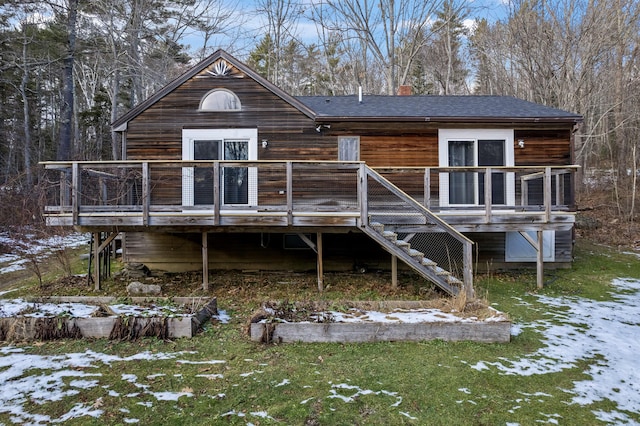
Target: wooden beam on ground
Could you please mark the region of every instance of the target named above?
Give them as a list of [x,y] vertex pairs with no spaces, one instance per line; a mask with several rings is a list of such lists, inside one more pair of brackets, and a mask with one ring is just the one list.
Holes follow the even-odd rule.
[[209,272],[208,241],[208,232],[202,232],[202,275],[203,273],[202,282],[202,287],[204,291],[209,291],[209,284],[208,280]]
[[323,281],[323,254],[322,233],[318,231],[317,236],[317,240],[316,244],[317,252],[317,268],[318,290],[322,293],[324,288]]
[[392,288],[396,289],[398,285],[398,269],[397,256],[396,256],[392,254],[391,257],[391,266],[392,284]]

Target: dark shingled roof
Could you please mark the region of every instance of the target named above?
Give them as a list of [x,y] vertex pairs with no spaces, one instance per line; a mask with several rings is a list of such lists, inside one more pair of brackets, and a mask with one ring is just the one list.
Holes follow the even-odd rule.
[[374,95],[364,96],[361,104],[356,95],[350,96],[301,96],[295,97],[316,113],[316,121],[330,118],[346,120],[440,121],[494,121],[567,121],[578,122],[582,119],[580,115],[507,96],[380,96]]

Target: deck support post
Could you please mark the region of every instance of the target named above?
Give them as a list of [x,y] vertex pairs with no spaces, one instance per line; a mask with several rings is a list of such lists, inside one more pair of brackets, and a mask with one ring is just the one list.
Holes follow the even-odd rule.
[[392,254],[391,257],[391,268],[392,288],[395,289],[398,287],[398,262],[397,256]]
[[94,272],[94,290],[101,290],[101,262],[99,261],[100,251],[100,240],[101,232],[93,232],[93,250]]
[[544,230],[536,230],[536,240],[533,239],[528,233],[523,231],[518,231],[531,245],[537,252],[536,265],[536,274],[537,288],[542,289],[544,285],[544,252],[543,248],[544,244],[543,240],[544,234]]
[[317,250],[317,272],[318,288],[319,292],[323,292],[324,287],[323,282],[323,252],[322,233],[318,231],[317,236],[317,240],[316,244]]
[[463,244],[463,263],[464,265],[463,270],[463,274],[464,290],[466,293],[467,299],[470,300],[475,297],[475,293],[473,281],[473,247],[471,243]]
[[541,290],[544,286],[544,253],[543,246],[544,248],[543,239],[543,230],[537,230],[537,243],[538,247],[537,256],[537,288]]
[[206,231],[202,233],[202,275],[203,273],[202,281],[202,285],[203,291],[209,291],[209,284],[208,280],[209,272],[208,241],[208,234]]

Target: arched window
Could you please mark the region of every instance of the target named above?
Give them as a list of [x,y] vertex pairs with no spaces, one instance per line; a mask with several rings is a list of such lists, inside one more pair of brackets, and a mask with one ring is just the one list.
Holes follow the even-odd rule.
[[241,104],[239,98],[231,91],[224,89],[215,89],[206,94],[202,99],[200,105],[199,110],[204,111],[241,111]]

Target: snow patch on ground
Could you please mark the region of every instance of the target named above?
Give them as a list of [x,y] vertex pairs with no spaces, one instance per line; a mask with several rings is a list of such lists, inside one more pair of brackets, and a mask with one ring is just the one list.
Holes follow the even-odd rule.
[[2,232],[0,235],[0,243],[8,247],[15,247],[17,252],[0,255],[0,265],[5,265],[0,268],[0,275],[19,270],[25,269],[28,261],[24,256],[26,255],[30,256],[47,257],[51,255],[54,251],[69,247],[73,248],[89,244],[89,234],[83,234],[75,233],[64,236],[54,236],[43,239],[36,239],[34,236],[28,243],[28,248],[25,248],[20,254],[18,247],[24,246],[20,242],[10,237],[8,233]]
[[[348,312],[329,312],[334,322],[351,323],[358,322],[407,323],[442,322],[478,322],[478,317],[472,317],[462,318],[451,313],[447,313],[437,309],[395,309],[389,313],[373,311],[365,311],[352,309]],[[495,311],[495,315],[484,320],[485,321],[507,321],[507,318],[499,312]]]
[[[21,299],[0,299],[0,318],[6,318],[19,316],[40,318],[45,317],[90,318],[97,312],[99,307],[95,305],[80,303],[45,303],[31,302]],[[126,304],[108,305],[115,315],[111,316],[162,317],[183,317],[191,315],[183,312],[179,307],[153,304],[145,306]],[[226,312],[221,310],[218,315],[212,317],[223,323],[229,322],[229,316]]]
[[[597,301],[576,297],[559,297],[537,296],[540,302],[548,308],[548,319],[529,324],[521,324],[520,328],[534,328],[542,333],[543,347],[533,353],[518,359],[506,359],[496,362],[479,362],[471,367],[477,370],[498,370],[501,374],[526,376],[552,373],[578,367],[578,362],[584,360],[590,363],[589,370],[585,371],[592,379],[574,382],[574,388],[563,390],[573,396],[568,403],[585,405],[604,400],[613,401],[621,411],[640,412],[640,372],[637,359],[640,349],[640,280],[628,279],[615,279],[611,284],[616,290],[611,301]],[[625,414],[617,411],[610,412],[594,411],[597,418],[605,422],[630,420]],[[558,420],[551,415],[546,421],[553,422]]]

